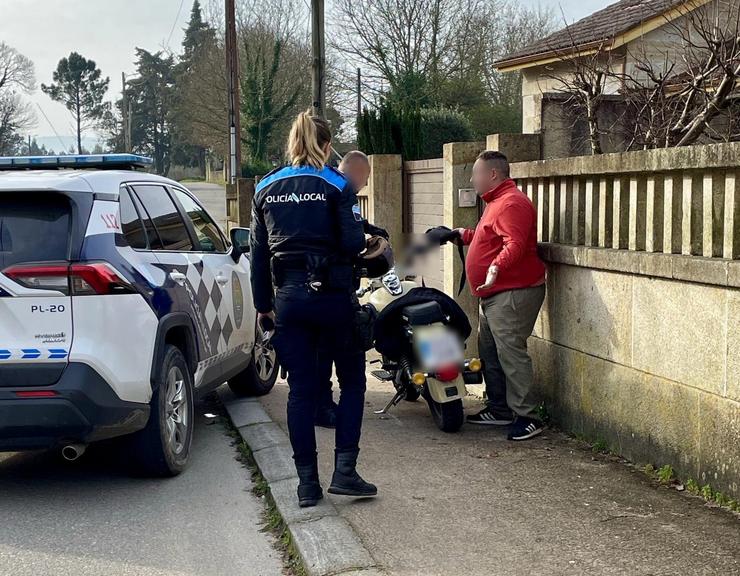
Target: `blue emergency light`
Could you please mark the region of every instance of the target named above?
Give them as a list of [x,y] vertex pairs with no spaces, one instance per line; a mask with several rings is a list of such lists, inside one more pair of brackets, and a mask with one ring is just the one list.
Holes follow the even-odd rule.
[[0,157],[0,171],[7,170],[48,169],[73,168],[119,169],[148,168],[153,165],[153,160],[148,157],[131,154],[95,154],[91,155],[30,156]]

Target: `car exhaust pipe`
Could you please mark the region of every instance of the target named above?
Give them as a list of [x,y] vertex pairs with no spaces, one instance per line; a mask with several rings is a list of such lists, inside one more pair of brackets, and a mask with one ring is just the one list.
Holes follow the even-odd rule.
[[85,444],[71,444],[63,447],[61,453],[64,459],[70,462],[76,461],[78,459],[83,455],[87,447]]

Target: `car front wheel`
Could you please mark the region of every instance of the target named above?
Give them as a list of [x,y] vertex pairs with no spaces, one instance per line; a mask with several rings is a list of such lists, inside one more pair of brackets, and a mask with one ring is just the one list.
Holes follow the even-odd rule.
[[279,366],[275,350],[270,341],[263,343],[263,334],[258,325],[255,330],[255,342],[250,363],[247,368],[229,380],[228,384],[231,390],[238,396],[262,396],[268,394],[274,386],[279,372]]

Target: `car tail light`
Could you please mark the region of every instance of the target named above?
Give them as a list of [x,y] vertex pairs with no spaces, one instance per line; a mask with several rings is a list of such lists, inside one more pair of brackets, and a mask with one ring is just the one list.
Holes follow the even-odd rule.
[[119,293],[129,293],[133,291],[131,284],[116,271],[110,264],[103,262],[67,264],[37,264],[12,266],[3,270],[3,274],[23,286],[33,289],[52,290],[75,296],[112,294]]

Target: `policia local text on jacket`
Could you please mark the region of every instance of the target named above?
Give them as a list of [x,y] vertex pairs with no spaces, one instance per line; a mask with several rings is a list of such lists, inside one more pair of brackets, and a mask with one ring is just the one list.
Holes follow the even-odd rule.
[[348,488],[361,481],[354,471],[359,447],[366,383],[364,350],[356,344],[354,330],[355,305],[353,260],[365,247],[363,224],[355,192],[340,173],[329,167],[293,166],[275,170],[259,182],[253,202],[251,252],[253,298],[258,312],[267,313],[274,309],[276,314],[276,331],[273,339],[280,362],[287,371],[289,384],[288,417],[289,432],[299,479],[299,500],[302,505],[313,505],[322,495],[318,479],[314,417],[319,383],[319,352],[329,351],[334,359],[341,392],[336,423],[336,468],[330,492],[351,495],[361,495]]

